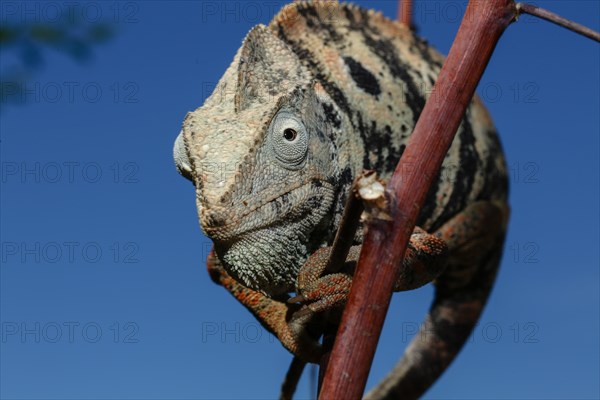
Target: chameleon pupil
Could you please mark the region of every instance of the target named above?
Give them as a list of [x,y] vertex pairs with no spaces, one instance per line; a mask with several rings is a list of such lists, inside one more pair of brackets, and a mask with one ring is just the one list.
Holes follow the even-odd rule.
[[297,133],[294,129],[288,128],[284,130],[283,134],[284,138],[288,141],[292,141],[297,137]]

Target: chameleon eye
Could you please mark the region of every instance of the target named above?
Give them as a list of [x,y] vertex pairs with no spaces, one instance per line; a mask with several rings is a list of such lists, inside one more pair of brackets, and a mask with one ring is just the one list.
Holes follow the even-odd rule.
[[271,124],[270,137],[271,146],[274,156],[285,168],[292,169],[300,168],[307,155],[308,145],[308,134],[304,125],[295,115],[288,111],[280,111]]
[[292,142],[296,139],[297,135],[297,133],[294,129],[290,128],[288,128],[283,131],[283,135],[286,140],[290,142]]

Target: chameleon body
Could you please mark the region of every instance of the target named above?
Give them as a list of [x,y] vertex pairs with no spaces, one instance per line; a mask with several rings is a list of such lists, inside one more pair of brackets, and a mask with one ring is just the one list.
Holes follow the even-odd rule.
[[[315,339],[315,315],[332,319],[338,306],[344,303],[351,283],[351,272],[360,251],[362,229],[357,233],[345,266],[340,273],[321,276],[354,178],[365,169],[375,170],[384,179],[389,178],[401,156],[442,65],[443,57],[406,27],[375,12],[350,5],[327,2],[297,3],[285,7],[267,26],[259,25],[251,30],[215,90],[202,107],[187,115],[173,151],[179,171],[194,183],[201,228],[215,243],[207,264],[213,279],[231,292],[243,304],[296,355],[307,361],[317,361],[321,350]],[[418,397],[434,382],[456,355],[478,319],[493,284],[503,245],[508,216],[507,195],[508,183],[504,159],[493,123],[479,99],[473,98],[423,208],[400,271],[396,290],[412,289],[435,279],[436,295],[423,329],[427,332],[416,336],[395,370],[366,397],[375,398]],[[288,304],[289,292],[296,292],[302,304]]]

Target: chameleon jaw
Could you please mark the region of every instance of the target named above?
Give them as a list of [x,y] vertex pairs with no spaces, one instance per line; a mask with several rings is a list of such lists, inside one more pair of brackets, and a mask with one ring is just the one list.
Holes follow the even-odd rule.
[[[206,235],[215,241],[227,243],[236,240],[252,231],[267,229],[284,221],[300,219],[313,210],[313,205],[307,205],[316,197],[332,197],[335,189],[331,183],[321,178],[313,178],[308,182],[297,186],[283,194],[275,196],[257,205],[250,207],[244,205],[245,209],[240,213],[235,212],[236,208],[233,204],[228,207],[219,205],[208,208],[199,202],[201,228]],[[239,205],[245,203],[241,201]]]
[[[269,202],[263,204],[250,213],[245,213],[243,219],[233,220],[229,218],[226,225],[203,227],[204,232],[214,241],[216,253],[226,270],[232,277],[246,286],[270,296],[280,295],[293,289],[298,270],[312,249],[310,239],[311,235],[330,213],[335,196],[332,184],[319,180],[317,184],[311,181]],[[282,201],[287,195],[288,201]]]

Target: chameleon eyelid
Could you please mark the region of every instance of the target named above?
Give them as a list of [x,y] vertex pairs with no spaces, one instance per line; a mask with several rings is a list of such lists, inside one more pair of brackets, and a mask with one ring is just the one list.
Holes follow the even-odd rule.
[[[273,119],[269,132],[271,149],[276,160],[286,169],[297,169],[301,167],[306,158],[308,147],[308,133],[306,128],[300,119],[290,111],[285,110],[281,110]],[[284,132],[291,128],[295,133],[294,139],[288,140],[285,136]]]
[[180,174],[187,179],[193,182],[192,170],[191,163],[189,159],[183,138],[183,134],[181,132],[177,137],[174,144],[173,151],[173,156],[175,163],[177,169]]

